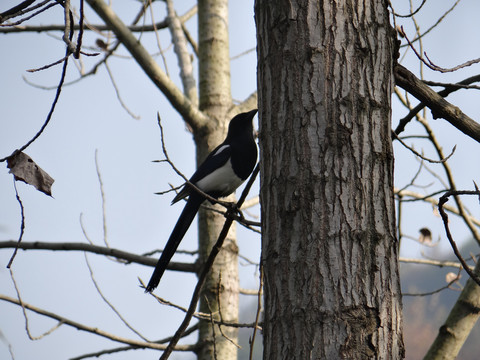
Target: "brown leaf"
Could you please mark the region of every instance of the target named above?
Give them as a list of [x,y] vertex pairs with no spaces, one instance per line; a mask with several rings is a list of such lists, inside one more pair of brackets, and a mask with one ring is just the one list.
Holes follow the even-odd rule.
[[15,180],[21,181],[34,186],[38,190],[50,196],[51,196],[51,187],[54,181],[55,180],[51,177],[32,160],[29,156],[22,152],[18,152],[7,159],[7,165],[10,170],[9,172],[14,175]]

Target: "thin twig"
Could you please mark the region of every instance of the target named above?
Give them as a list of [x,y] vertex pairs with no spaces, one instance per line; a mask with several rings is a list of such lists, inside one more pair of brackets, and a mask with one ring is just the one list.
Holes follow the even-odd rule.
[[[443,268],[441,267],[446,267],[463,268],[461,264],[457,262],[449,261],[443,261],[428,259],[416,259],[400,257],[399,262],[403,263],[407,263],[425,265],[437,266]],[[471,266],[469,267],[472,269],[475,267]]]
[[442,159],[438,160],[434,160],[426,157],[419,153],[412,147],[408,145],[399,137],[397,135],[393,130],[392,134],[402,145],[413,153],[421,159],[431,163],[443,163],[447,161],[454,153],[456,149],[456,145],[453,147],[451,153],[446,157]]
[[[103,355],[116,353],[126,351],[143,349],[140,347],[129,345],[130,346],[125,346],[108,349],[106,349],[96,352],[84,354],[77,357],[72,358],[69,360],[80,360],[93,357],[97,358]],[[187,336],[198,330],[198,323],[189,328],[184,332],[183,337]],[[171,340],[171,336],[160,340],[154,341],[156,343],[163,344],[168,342]],[[198,346],[197,344],[192,346],[192,352],[195,352]]]
[[232,208],[232,203],[219,200],[202,191],[202,190],[192,183],[186,177],[180,170],[178,170],[174,163],[170,159],[166,147],[164,139],[164,134],[163,127],[161,123],[161,119],[159,114],[157,111],[157,121],[160,129],[161,135],[161,140],[162,150],[164,155],[166,159],[165,160],[178,175],[183,178],[186,184],[193,190],[197,192],[213,204],[219,204],[223,206],[228,209]]
[[[107,332],[96,327],[91,327],[72,320],[51,312],[20,301],[14,298],[1,294],[0,295],[0,300],[6,301],[17,305],[22,306],[26,309],[58,321],[61,323],[82,331],[106,338],[110,340],[142,348],[149,348],[159,350],[165,350],[166,345],[155,343],[150,343],[126,338]],[[193,351],[196,349],[196,345],[177,345],[174,350],[179,351]]]
[[[92,253],[114,257],[120,260],[124,260],[126,264],[134,263],[153,267],[157,264],[158,259],[127,252],[113,248],[109,248],[92,244],[82,243],[74,243],[66,242],[62,243],[46,242],[27,242],[23,241],[17,246],[21,249],[26,250],[42,250],[65,251],[86,251]],[[198,265],[189,263],[170,262],[169,269],[178,271],[194,273],[197,271]],[[15,248],[18,242],[14,239],[9,241],[0,241],[0,248]]]
[[[154,12],[151,6],[150,6],[149,6],[151,18],[151,20],[153,27],[153,31],[155,35],[156,40],[159,53],[162,59],[165,71],[165,72],[169,78],[170,76],[167,63],[167,61],[165,55],[165,49],[162,49],[159,33],[157,27],[155,23],[154,14]],[[165,27],[168,27],[170,22],[169,19],[168,14],[166,18],[164,21],[166,25]],[[153,0],[150,0],[147,2],[151,5],[152,1]]]
[[[450,9],[449,9],[440,17],[438,19],[433,25],[424,32],[417,37],[410,41],[413,43],[417,41],[418,41],[429,33],[434,29],[435,29],[440,22],[442,22],[447,15],[454,10],[454,8],[458,5],[461,0],[457,0],[452,6]],[[405,44],[400,46],[401,48],[404,47],[408,46],[408,44]]]
[[13,183],[15,191],[16,199],[19,204],[20,208],[21,221],[20,228],[20,233],[13,253],[6,267],[10,269],[18,251],[21,242],[23,238],[25,227],[25,220],[24,207],[20,197],[19,196],[18,191],[16,185],[15,179],[13,179]]
[[[7,24],[0,24],[0,27],[6,27],[17,26],[26,21],[29,20],[34,17],[43,12],[56,5],[58,5],[58,2],[55,2],[48,4],[48,1],[44,1],[38,5],[31,8],[29,9],[37,8],[42,6],[45,4],[47,4],[44,8],[42,8],[36,12],[16,22]],[[14,15],[12,16],[11,16],[0,19],[0,21],[3,21],[7,19],[18,15]],[[21,11],[18,14],[22,15]],[[62,30],[65,27],[63,26]]]
[[[426,196],[412,191],[406,190],[402,190],[399,194],[402,196],[407,196],[412,198],[416,200],[421,200],[429,203],[434,206],[438,206],[438,200],[432,197],[438,193],[434,193]],[[450,205],[446,204],[444,205],[444,209],[458,216],[462,217],[466,216],[471,223],[476,225],[476,226],[480,227],[480,220],[477,219],[469,215],[464,213],[460,213],[458,209]],[[394,188],[394,192],[397,193],[398,189]],[[410,201],[402,199],[402,202]],[[442,193],[443,193],[448,190],[443,190]]]
[[452,285],[458,281],[460,277],[460,272],[459,272],[456,278],[451,281],[446,285],[442,287],[432,291],[421,293],[406,293],[402,292],[402,296],[409,296],[416,297],[429,296],[440,292],[447,289]]
[[124,325],[141,338],[144,342],[150,342],[150,340],[148,339],[132,326],[129,323],[106,297],[101,290],[95,278],[93,270],[88,259],[87,253],[85,251],[84,255],[85,261],[87,265],[89,271],[90,277],[98,293],[102,299],[110,308],[124,324]]
[[102,216],[103,240],[106,247],[110,247],[109,243],[108,242],[107,230],[106,213],[106,201],[103,183],[98,160],[98,149],[96,149],[95,152],[95,166],[101,195],[102,207]]
[[123,100],[120,94],[120,91],[114,79],[113,73],[111,71],[106,60],[103,63],[106,69],[110,79],[115,91],[116,96],[119,102],[122,107],[130,116],[136,120],[140,120],[140,116],[133,113],[128,107]]
[[454,195],[480,195],[480,191],[448,191],[440,198],[438,207],[443,221],[447,237],[456,256],[469,276],[480,286],[480,278],[476,276],[474,272],[470,268],[464,259],[461,255],[457,246],[450,232],[448,221],[448,216],[443,207],[443,204],[448,201],[449,196]]
[[77,38],[77,44],[74,55],[75,58],[78,59],[80,58],[81,49],[83,36],[84,28],[84,0],[80,0],[80,9],[79,26],[79,30]]
[[257,326],[259,322],[261,310],[262,308],[262,296],[263,280],[264,282],[263,275],[264,277],[263,270],[263,266],[264,265],[260,264],[260,276],[259,274],[260,281],[257,298],[257,308],[255,320],[255,325],[252,336],[250,345],[250,349],[249,360],[253,360],[253,353],[256,334],[257,330]]
[[[217,283],[216,295],[217,299],[218,309],[218,314],[220,318],[220,322],[218,325],[219,330],[222,336],[233,345],[239,349],[242,347],[238,344],[226,334],[224,332],[222,328],[222,323],[223,325],[224,321],[221,309],[221,299],[220,295],[221,291],[221,284],[222,280],[221,275],[221,270],[219,273],[219,279]],[[205,298],[208,303],[208,300],[207,295]],[[215,340],[215,334],[213,334],[214,338]],[[213,319],[213,315],[212,313],[212,317]]]
[[451,68],[443,68],[436,65],[430,60],[426,52],[423,52],[426,58],[426,61],[423,57],[416,49],[404,31],[402,25],[401,29],[403,33],[404,37],[415,54],[419,60],[429,68],[435,71],[437,71],[442,73],[453,72],[480,62],[480,58],[472,60],[466,61],[466,62]]
[[217,360],[216,338],[215,333],[215,326],[212,309],[211,308],[207,296],[205,296],[205,301],[208,308],[210,312],[209,320],[210,320],[212,332],[212,336],[213,350],[214,360]]
[[10,268],[10,274],[12,282],[14,286],[15,291],[17,295],[18,303],[22,308],[22,311],[24,316],[25,324],[25,328],[28,338],[33,341],[42,339],[43,337],[47,336],[59,328],[63,323],[64,322],[60,321],[50,329],[48,330],[44,333],[38,336],[33,336],[30,331],[29,325],[29,321],[26,310],[26,307],[21,298],[19,289],[15,280],[13,273],[13,272]]
[[14,151],[11,155],[4,158],[0,159],[0,162],[6,161],[10,157],[16,154],[16,153],[24,151],[28,147],[41,135],[49,123],[52,117],[57,103],[59,99],[63,84],[66,76],[66,72],[68,63],[68,57],[66,57],[64,63],[61,76],[60,81],[57,87],[56,93],[52,104],[50,110],[44,123],[40,129],[35,135],[32,139],[31,139],[24,145],[18,149]]

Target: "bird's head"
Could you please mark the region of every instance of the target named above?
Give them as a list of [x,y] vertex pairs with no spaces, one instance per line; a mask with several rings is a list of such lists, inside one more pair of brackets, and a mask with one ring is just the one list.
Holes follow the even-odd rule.
[[230,121],[228,131],[227,138],[230,138],[236,134],[242,133],[245,131],[249,131],[253,133],[253,125],[252,121],[254,117],[257,112],[257,108],[248,112],[238,114]]

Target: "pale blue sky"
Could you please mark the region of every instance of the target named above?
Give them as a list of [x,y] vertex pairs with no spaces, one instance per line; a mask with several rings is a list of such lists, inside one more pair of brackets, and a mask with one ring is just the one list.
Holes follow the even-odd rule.
[[[178,186],[182,181],[167,165],[150,162],[162,157],[156,113],[161,113],[169,155],[187,176],[194,171],[194,150],[191,138],[179,116],[133,61],[125,58],[112,58],[109,63],[124,102],[141,120],[134,120],[120,106],[104,66],[100,67],[98,73],[76,84],[64,87],[52,121],[43,134],[26,152],[55,179],[52,199],[22,183],[16,184],[25,207],[26,229],[23,241],[86,242],[78,220],[82,214],[85,227],[93,243],[102,244],[102,207],[94,157],[96,148],[105,191],[109,243],[113,247],[137,253],[143,253],[163,246],[182,207],[178,205],[170,207],[171,195],[157,196],[152,193],[168,189],[168,182]],[[59,66],[33,74],[25,73],[26,69],[40,67],[64,56],[64,45],[54,37],[31,34],[0,35],[1,65],[0,103],[2,110],[0,137],[0,158],[8,155],[34,135],[43,123],[55,93],[35,88],[21,79],[44,86],[57,86],[61,70]],[[136,338],[116,317],[102,301],[93,286],[82,253],[19,251],[13,269],[24,301],[84,323],[127,337]],[[153,269],[135,265],[119,265],[94,254],[88,257],[103,292],[135,327],[151,339],[166,337],[175,331],[183,318],[183,313],[157,304],[138,287],[137,276],[147,281]],[[13,347],[17,359],[38,358],[61,359],[120,345],[64,326],[43,340],[32,342],[26,338],[21,308],[0,302],[0,329]],[[480,56],[478,16],[480,5],[476,0],[464,0],[439,28],[424,38],[424,49],[439,66],[449,67]],[[443,120],[431,120],[446,153],[456,144],[458,149],[451,161],[459,188],[472,189],[472,179],[479,183],[478,144],[464,136]],[[252,1],[233,0],[230,4],[230,54],[234,56],[256,46]],[[20,214],[13,187],[12,178],[4,166],[0,174],[0,240],[17,239],[20,227]],[[241,101],[256,89],[256,52],[251,52],[231,63],[233,97]],[[155,293],[185,307],[195,284],[195,276],[168,271]],[[432,229],[434,238],[442,237],[442,248],[447,248],[442,225],[429,206],[404,211],[405,233],[416,236],[419,228],[426,226]],[[402,187],[415,174],[418,164],[408,152],[396,143],[396,185]],[[472,90],[458,92],[448,98],[474,119],[480,119],[479,94]],[[259,237],[238,227],[240,253],[258,262],[260,243]],[[419,14],[418,21],[424,30],[447,8],[431,0]],[[444,77],[426,70],[425,78],[440,81],[460,80],[479,72],[477,65]],[[243,288],[256,288],[258,275],[253,266],[240,266]],[[40,335],[55,323],[30,313],[30,327],[34,335]],[[120,15],[130,21],[139,7],[136,1],[114,3]],[[3,265],[0,269],[0,287],[5,295],[15,296],[9,273]],[[157,357],[156,353],[141,350],[104,358],[119,359],[149,359]],[[42,24],[59,23],[63,15],[59,8],[51,10],[33,22]],[[430,252],[405,239],[402,255],[420,257],[420,251]],[[196,229],[193,225],[182,244],[181,249],[196,250]],[[178,83],[177,63],[170,48],[166,54],[170,75]],[[152,53],[158,51],[153,34],[143,34],[142,41]],[[452,230],[460,240],[469,235],[460,224],[452,219]],[[418,74],[417,62],[410,52],[403,63]],[[155,3],[156,20],[164,19],[164,3]],[[179,1],[176,10],[181,15],[194,1]],[[68,81],[79,77],[72,61],[68,70]],[[85,33],[84,46],[94,45],[96,35]],[[393,123],[406,112],[396,105],[393,110]],[[7,264],[11,250],[1,250],[0,264]],[[169,45],[168,31],[161,31],[161,43],[164,48]],[[86,70],[98,59],[83,57]],[[3,1],[0,10],[9,9],[16,1]],[[0,358],[8,358],[7,348],[0,344]],[[473,214],[479,214],[477,203],[472,198],[470,202]],[[193,18],[187,23],[194,37],[196,22]],[[414,35],[409,20],[404,20],[409,37]],[[427,176],[418,179],[420,184],[428,184],[433,180]],[[408,125],[407,134],[415,134],[416,125]],[[194,358],[191,354],[177,355],[173,359]],[[425,145],[425,155],[434,157],[432,149]],[[179,256],[177,260],[193,261],[191,256]],[[253,320],[254,314],[246,314],[245,321]],[[243,305],[253,300],[242,296]],[[119,54],[128,55],[122,48]],[[436,172],[443,172],[435,165]]]

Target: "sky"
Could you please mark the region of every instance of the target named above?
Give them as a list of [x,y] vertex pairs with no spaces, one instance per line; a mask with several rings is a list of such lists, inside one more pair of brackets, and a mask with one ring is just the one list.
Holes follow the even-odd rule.
[[[171,195],[158,196],[153,193],[169,189],[169,183],[178,186],[183,182],[166,164],[151,162],[163,158],[156,115],[160,113],[166,136],[165,140],[170,157],[185,174],[192,174],[195,168],[193,142],[179,115],[128,55],[122,47],[118,55],[107,62],[115,82],[114,86],[105,66],[101,66],[96,74],[64,87],[52,120],[42,135],[25,152],[55,179],[51,198],[20,182],[16,185],[24,207],[26,228],[23,241],[86,242],[86,237],[100,246],[104,243],[101,193],[95,162],[96,153],[105,196],[106,237],[111,247],[137,253],[144,253],[163,246],[182,208],[178,205],[170,207]],[[64,47],[58,37],[62,34],[52,32],[48,36],[36,33],[0,35],[1,63],[0,105],[3,111],[0,126],[0,158],[7,156],[30,139],[42,125],[50,108],[61,72],[60,65],[33,74],[25,71],[56,61],[64,56]],[[77,252],[19,251],[12,268],[22,299],[26,302],[91,326],[97,326],[125,337],[135,338],[96,292],[84,255]],[[144,266],[119,264],[91,254],[87,258],[102,292],[126,318],[129,323],[150,339],[164,338],[175,331],[183,318],[183,313],[158,304],[139,288],[138,277],[147,282],[153,269]],[[106,348],[116,348],[118,344],[64,326],[41,340],[29,341],[25,333],[25,320],[19,307],[0,301],[0,329],[6,342],[11,344],[16,359],[27,359],[39,354],[50,359],[63,359]],[[480,4],[474,0],[464,0],[437,28],[424,38],[423,46],[429,57],[440,66],[449,67],[479,57],[479,25],[477,20]],[[460,189],[473,189],[472,180],[479,182],[478,145],[443,120],[433,120],[426,112],[446,153],[456,145],[457,149],[450,162]],[[411,257],[427,256],[440,248],[447,257],[449,249],[440,220],[428,205],[405,207],[403,233],[416,237],[420,228],[427,227],[432,230],[434,241],[440,239],[437,249],[420,246],[414,241],[404,240],[400,255]],[[230,4],[230,53],[232,58],[256,47],[253,1],[232,0]],[[15,240],[19,237],[21,218],[11,175],[5,165],[0,171],[0,240]],[[235,100],[242,101],[256,89],[256,52],[252,51],[231,61],[232,94]],[[195,276],[167,271],[156,293],[174,303],[187,307],[195,284]],[[419,164],[407,149],[395,143],[395,174],[397,187],[406,186],[417,171]],[[474,119],[480,118],[476,89],[454,93],[447,98]],[[260,237],[237,227],[240,254],[255,262],[259,261]],[[416,18],[422,30],[427,29],[447,8],[429,1]],[[160,31],[160,43],[165,52],[169,74],[179,84],[178,68],[170,43],[168,31]],[[442,75],[426,69],[424,78],[444,82],[461,80],[478,72],[479,66],[475,65],[455,73]],[[241,287],[255,289],[259,281],[256,267],[240,260]],[[29,325],[33,336],[38,336],[54,326],[56,322],[28,313]],[[70,63],[66,83],[79,79],[79,66],[88,71],[98,60],[94,57],[82,57],[82,63]],[[122,18],[130,21],[138,10],[138,2],[117,2],[113,6]],[[3,265],[0,269],[0,293],[15,297],[16,293],[8,270]],[[62,22],[61,8],[54,8],[28,24],[49,24]],[[439,188],[437,180],[424,173],[416,182],[423,186],[411,189],[421,193],[429,193]],[[107,355],[106,359],[151,359],[157,352],[142,350],[118,355]],[[187,250],[196,250],[196,228],[192,225],[180,248]],[[464,240],[469,236],[463,225],[452,217],[451,228],[457,239]],[[143,34],[140,41],[153,53],[158,53],[157,40],[153,34]],[[409,50],[401,63],[418,75],[418,61]],[[95,52],[95,41],[99,35],[85,33],[84,44],[86,52]],[[393,128],[406,111],[395,102],[392,112]],[[428,157],[435,157],[432,148],[423,141],[414,146]],[[165,17],[164,3],[154,3],[156,22]],[[185,0],[174,4],[181,15],[195,3]],[[6,265],[12,253],[11,248],[0,252],[0,263]],[[408,36],[412,39],[415,32],[409,19],[402,21]],[[420,127],[413,123],[407,126],[406,135],[419,134]],[[251,297],[241,296],[242,310],[256,300]],[[7,345],[0,343],[0,358],[9,358]],[[479,213],[475,199],[467,199],[473,215]],[[196,18],[186,23],[192,34],[196,34]],[[133,118],[120,104],[115,87],[126,106],[138,119]],[[244,321],[252,321],[255,314],[241,310]],[[2,1],[0,11],[10,8],[16,1]],[[193,359],[193,354],[175,354],[174,359]],[[193,257],[181,254],[176,261],[194,261]],[[394,1],[396,12],[407,13],[409,9],[403,8]],[[100,21],[89,11],[88,20],[94,24]],[[441,165],[429,165],[435,172],[442,173]],[[251,212],[258,217],[258,207]],[[258,193],[258,184],[251,194]],[[195,342],[190,337],[185,343]]]

